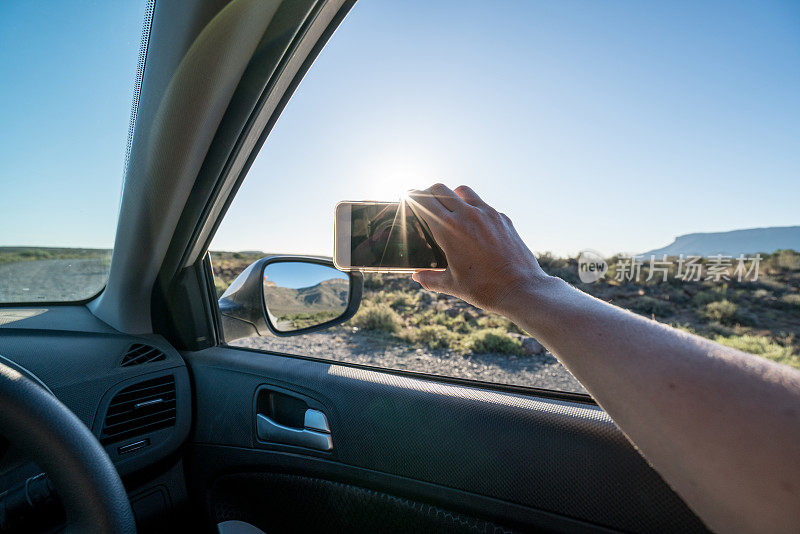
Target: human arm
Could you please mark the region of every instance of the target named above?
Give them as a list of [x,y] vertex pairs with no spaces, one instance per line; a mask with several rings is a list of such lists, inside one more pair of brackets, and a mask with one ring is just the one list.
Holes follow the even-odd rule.
[[447,271],[419,271],[413,277],[427,289],[451,294],[479,307],[505,315],[544,344],[565,365],[667,481],[711,529],[722,531],[793,531],[800,525],[800,372],[678,330],[607,304],[545,273],[506,217],[487,205],[470,189],[462,186],[454,192],[439,184],[424,192],[411,193],[414,208],[425,220],[448,259]]

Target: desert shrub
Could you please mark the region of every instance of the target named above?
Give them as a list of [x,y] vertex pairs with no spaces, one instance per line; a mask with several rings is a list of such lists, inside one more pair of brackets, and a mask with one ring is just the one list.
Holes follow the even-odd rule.
[[439,323],[458,333],[465,334],[472,332],[476,328],[477,322],[470,316],[468,316],[461,312],[456,315],[452,316],[445,314],[446,318],[444,321]]
[[472,327],[469,321],[463,314],[459,313],[453,315],[441,310],[433,309],[425,309],[423,310],[415,310],[407,315],[409,325],[417,327],[422,327],[428,325],[438,325],[446,327],[453,331],[464,333],[470,331]]
[[782,291],[786,289],[786,285],[781,281],[768,276],[759,276],[757,284],[763,288],[774,291]]
[[719,291],[704,290],[697,293],[692,297],[692,301],[695,306],[701,307],[705,306],[711,303],[723,300],[724,297]]
[[719,343],[748,353],[755,354],[780,363],[798,368],[800,368],[800,357],[794,352],[792,347],[784,347],[771,338],[766,336],[744,335],[736,336],[717,336],[713,339]]
[[678,287],[672,286],[668,284],[661,284],[662,289],[661,292],[665,296],[669,303],[674,304],[683,304],[689,301],[691,299],[687,294],[682,287]]
[[450,326],[458,320],[453,317],[450,317],[443,311],[436,310],[427,315],[427,321],[431,324],[446,326]]
[[389,295],[389,303],[392,308],[399,310],[416,305],[417,301],[416,295],[408,292],[394,291]]
[[409,317],[409,323],[413,326],[432,324],[441,324],[445,320],[446,316],[443,312],[432,309],[425,309],[412,313]]
[[780,267],[787,270],[800,270],[800,253],[790,250],[781,250],[778,254],[778,258],[777,262]]
[[473,332],[468,335],[464,343],[464,347],[467,351],[478,354],[485,354],[492,353],[521,355],[524,354],[521,341],[511,336],[498,327],[493,329],[481,329]]
[[691,325],[691,324],[683,322],[685,323],[671,323],[671,326],[675,328],[691,334],[698,334],[697,330]]
[[386,303],[394,309],[399,312],[403,311],[407,308],[413,307],[417,302],[416,294],[405,291],[387,291],[379,290],[370,292],[369,300],[376,303]]
[[756,313],[749,308],[745,308],[739,307],[739,308],[735,315],[735,323],[739,325],[754,326],[759,326],[761,321],[760,319],[763,312]]
[[352,324],[357,327],[366,330],[382,331],[392,333],[397,332],[402,325],[402,320],[398,314],[388,305],[384,303],[375,303],[367,302],[359,311],[352,320]]
[[383,288],[385,280],[382,276],[371,273],[365,273],[364,278],[364,288],[367,290],[379,290]]
[[498,328],[506,332],[510,333],[525,334],[525,332],[518,327],[515,323],[504,317],[496,314],[488,314],[478,317],[475,321],[478,327],[485,328]]
[[33,249],[35,250],[25,250],[19,253],[20,257],[27,259],[38,260],[49,259],[52,255],[48,252],[43,250],[39,250]]
[[707,318],[711,320],[717,321],[723,324],[735,324],[738,318],[738,305],[725,299],[724,300],[708,303],[703,309],[703,315]]
[[632,309],[640,313],[651,315],[662,316],[671,315],[673,312],[672,308],[669,303],[657,298],[646,296],[641,296],[635,300],[632,306]]
[[34,261],[52,259],[92,259],[101,260],[102,265],[110,265],[110,261],[111,251],[99,249],[79,249],[63,248],[49,249],[18,247],[0,247],[0,264],[14,263],[26,261]]
[[341,315],[341,311],[317,311],[319,312],[307,313],[300,313],[280,316],[278,320],[287,321],[292,324],[293,329],[300,329],[321,324],[332,320]]
[[785,249],[766,256],[763,262],[765,270],[770,272],[781,271],[795,271],[800,270],[800,253],[787,249]]
[[800,294],[787,294],[780,297],[779,301],[782,307],[789,308],[800,308]]
[[425,325],[415,328],[406,329],[399,337],[404,340],[411,343],[424,345],[431,349],[439,349],[456,348],[459,336],[443,325],[437,325]]
[[710,303],[703,309],[702,314],[705,318],[726,325],[737,325],[757,326],[760,322],[759,315],[748,308],[743,308],[735,303],[725,299],[720,301]]
[[217,298],[220,298],[227,289],[230,284],[226,282],[215,276],[214,281],[215,287],[217,295]]
[[568,264],[567,260],[553,255],[551,252],[545,252],[537,256],[539,265],[544,269],[547,273],[552,274],[552,270],[560,268],[566,268]]
[[576,272],[568,267],[554,267],[545,272],[551,275],[560,278],[565,281],[571,284],[578,284],[580,280]]

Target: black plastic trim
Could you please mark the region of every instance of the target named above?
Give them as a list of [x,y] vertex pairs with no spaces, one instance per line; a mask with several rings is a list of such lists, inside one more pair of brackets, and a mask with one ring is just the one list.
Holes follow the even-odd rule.
[[296,474],[335,481],[402,496],[452,509],[456,511],[496,521],[524,531],[541,530],[559,532],[619,532],[605,527],[566,516],[444,486],[383,472],[342,463],[331,459],[314,457],[289,452],[269,450],[255,450],[239,447],[219,445],[193,444],[188,450],[187,472],[191,491],[195,493],[212,488],[214,479],[232,473],[249,473],[258,472]]
[[[180,256],[179,265],[185,263],[188,255],[199,237],[213,207],[218,198],[226,178],[230,173],[233,162],[243,147],[263,106],[281,77],[282,72],[302,38],[322,7],[323,2],[316,2],[310,6],[305,18],[297,29],[292,39],[286,47],[279,62],[267,78],[266,82],[232,146],[214,182],[211,192],[196,221],[186,246]],[[237,192],[265,141],[300,81],[310,66],[316,58],[315,47],[293,80],[287,87],[282,97],[265,126],[240,172],[231,191],[202,248],[207,251],[211,241]],[[229,106],[229,110],[241,104],[233,99]],[[331,24],[334,30],[339,25],[335,17]],[[322,39],[327,40],[324,33]],[[212,148],[208,152],[212,155]],[[245,106],[250,104],[245,102]]]
[[[144,432],[136,436],[108,442],[103,446],[122,476],[126,475],[143,468],[165,457],[181,445],[189,434],[192,420],[192,393],[188,373],[186,367],[174,367],[174,368],[137,375],[120,382],[105,392],[100,402],[91,428],[96,436],[101,435],[107,411],[111,402],[118,393],[125,388],[151,379],[172,376],[175,381],[175,425],[167,428]],[[150,446],[127,453],[119,453],[118,448],[145,438],[150,438]]]
[[[260,49],[255,55],[238,86],[201,168],[195,188],[198,194],[190,196],[159,272],[151,297],[154,331],[167,337],[177,348],[195,350],[201,347],[186,343],[172,334],[175,326],[163,317],[171,315],[170,303],[175,297],[171,292],[191,249],[196,245],[211,208],[217,200],[224,179],[230,171],[230,164],[234,156],[241,148],[257,115],[276,83],[291,54],[324,5],[324,2],[311,1],[304,5],[299,2],[284,2],[277,12],[276,18],[283,13],[289,17],[303,14],[299,24],[291,30],[291,39],[281,51],[276,65],[263,66],[258,63]],[[265,140],[303,77],[330,36],[355,2],[351,0],[339,10],[321,36],[284,92],[254,146],[210,230],[202,249],[204,255],[218,227]],[[247,83],[258,79],[264,80],[256,96]],[[274,53],[275,40],[265,41],[266,49]],[[202,297],[194,290],[189,302],[195,302]],[[220,339],[221,333],[218,329],[215,335],[206,337]],[[177,320],[187,322],[195,320],[186,317]],[[216,295],[212,282],[209,292]],[[269,69],[258,73],[259,66]]]
[[334,365],[338,365],[384,373],[411,378],[415,378],[468,387],[475,387],[508,393],[520,394],[597,406],[596,402],[591,396],[584,394],[518,385],[498,383],[454,377],[368,365],[351,362],[300,355],[275,351],[266,351],[253,348],[230,345],[222,343],[221,347],[237,350],[252,352],[259,354],[266,354]]
[[206,252],[203,258],[202,265],[203,272],[205,279],[205,285],[208,299],[207,306],[211,313],[210,319],[212,324],[210,333],[213,346],[219,345],[223,341],[221,337],[223,333],[221,324],[218,297],[216,293],[216,287],[214,281],[213,266],[210,252]]

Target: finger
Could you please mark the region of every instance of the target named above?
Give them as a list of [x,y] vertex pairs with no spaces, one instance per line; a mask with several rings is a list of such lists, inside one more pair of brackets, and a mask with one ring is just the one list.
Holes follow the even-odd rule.
[[448,211],[453,212],[465,205],[464,201],[449,188],[443,184],[437,182],[427,190],[436,197],[436,198]]
[[490,206],[480,198],[474,190],[469,187],[464,185],[459,185],[454,191],[463,201],[475,207],[481,208],[482,209]]
[[407,199],[408,205],[418,217],[422,218],[431,230],[436,232],[436,229],[440,228],[444,222],[450,218],[451,214],[430,192],[415,190],[410,192]]
[[442,271],[423,270],[415,272],[412,276],[412,279],[420,284],[425,290],[444,293],[450,293],[452,286],[452,278],[449,270]]

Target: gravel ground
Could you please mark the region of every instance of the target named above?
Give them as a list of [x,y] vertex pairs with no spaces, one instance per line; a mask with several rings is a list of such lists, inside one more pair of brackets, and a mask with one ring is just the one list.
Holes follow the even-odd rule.
[[485,381],[534,387],[580,393],[586,393],[578,381],[549,353],[529,356],[518,356],[499,354],[463,355],[447,350],[432,350],[412,347],[393,340],[383,335],[364,332],[352,328],[340,327],[321,332],[288,338],[258,337],[241,339],[233,342],[233,346],[288,353],[375,366]]
[[92,296],[102,289],[108,277],[108,262],[101,259],[66,259],[64,260],[45,260],[0,264],[0,302],[24,302],[81,300]]

